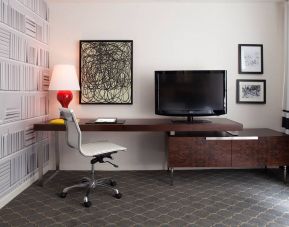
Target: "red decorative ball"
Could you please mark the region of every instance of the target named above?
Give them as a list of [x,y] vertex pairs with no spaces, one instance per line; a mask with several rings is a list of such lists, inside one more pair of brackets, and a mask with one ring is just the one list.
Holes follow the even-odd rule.
[[59,101],[63,108],[68,108],[69,103],[70,103],[73,98],[73,96],[72,92],[67,90],[62,90],[64,91],[58,91],[57,96],[57,100]]

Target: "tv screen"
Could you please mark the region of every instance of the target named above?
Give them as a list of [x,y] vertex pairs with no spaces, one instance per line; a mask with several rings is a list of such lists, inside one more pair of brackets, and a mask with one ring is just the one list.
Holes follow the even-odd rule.
[[206,116],[226,114],[227,110],[226,103],[227,99],[226,90],[227,92],[226,74],[226,70],[206,70],[202,71],[155,71],[155,113],[159,115],[176,116]]

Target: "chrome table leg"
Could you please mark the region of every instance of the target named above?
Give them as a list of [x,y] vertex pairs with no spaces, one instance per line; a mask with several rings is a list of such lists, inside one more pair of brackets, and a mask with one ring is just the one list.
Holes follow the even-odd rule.
[[38,159],[37,157],[38,167],[38,184],[41,186],[43,186],[43,173],[44,165],[43,161],[44,163],[43,156],[43,151],[37,153],[38,157],[37,155]]
[[285,185],[287,182],[287,166],[283,166],[283,179]]
[[170,169],[170,183],[172,187],[174,184],[174,169],[172,166]]
[[43,160],[41,161],[42,165],[41,170],[42,168],[42,175],[40,176],[39,177],[39,185],[42,186],[42,187],[57,175],[60,169],[60,161],[59,144],[59,132],[57,131],[54,132],[55,140],[55,158],[56,168],[54,172],[48,179],[44,180],[43,178]]

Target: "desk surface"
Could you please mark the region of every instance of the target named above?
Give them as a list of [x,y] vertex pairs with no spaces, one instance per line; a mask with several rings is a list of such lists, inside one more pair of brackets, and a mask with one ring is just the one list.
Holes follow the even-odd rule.
[[[224,118],[210,118],[204,119],[210,121],[209,123],[195,123],[191,124],[187,123],[173,122],[169,119],[164,118],[162,119],[122,119],[126,122],[123,124],[87,124],[93,120],[91,119],[80,119],[79,125],[82,131],[153,131],[157,132],[176,131],[235,131],[242,130],[243,125],[237,122]],[[46,123],[34,124],[34,131],[65,131],[65,125],[57,125]]]

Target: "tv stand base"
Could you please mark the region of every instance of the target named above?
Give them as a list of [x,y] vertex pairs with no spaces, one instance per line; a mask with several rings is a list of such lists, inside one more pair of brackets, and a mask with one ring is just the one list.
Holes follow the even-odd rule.
[[192,116],[187,116],[187,119],[185,120],[172,120],[173,123],[189,124],[199,124],[206,123],[210,123],[212,122],[208,120],[198,119],[194,119],[194,117]]

